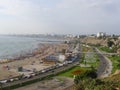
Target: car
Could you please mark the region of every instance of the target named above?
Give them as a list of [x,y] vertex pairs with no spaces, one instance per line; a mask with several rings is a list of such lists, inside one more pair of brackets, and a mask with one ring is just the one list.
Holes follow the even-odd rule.
[[4,84],[7,83],[8,80],[1,80],[0,83]]
[[51,70],[55,69],[55,66],[51,66],[50,68],[49,66],[49,70]]
[[52,70],[52,74],[53,73],[56,71]]
[[33,76],[31,75],[26,75],[27,78],[31,78]]
[[47,71],[45,70],[41,70],[42,73],[45,73]]
[[54,69],[61,67],[57,64]]
[[33,77],[30,75],[24,75],[22,78],[24,79]]
[[36,76],[36,74],[34,73],[29,74],[32,76]]
[[63,66],[65,64],[60,63],[62,64],[58,64],[59,66]]
[[16,79],[16,81],[20,79],[18,78],[14,78],[15,81]]
[[68,63],[68,61],[66,61],[62,63],[64,64],[62,65],[67,65]]
[[74,61],[68,61],[68,64],[70,64]]
[[10,82],[13,82],[14,80],[15,79],[10,79]]
[[43,72],[42,71],[43,70],[37,71],[39,72],[35,74],[39,75]]

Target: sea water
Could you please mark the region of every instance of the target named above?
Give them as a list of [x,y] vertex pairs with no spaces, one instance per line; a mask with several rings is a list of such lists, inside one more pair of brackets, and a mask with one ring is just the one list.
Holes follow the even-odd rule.
[[38,44],[42,43],[46,43],[54,41],[60,41],[60,42],[63,40],[58,40],[51,38],[53,39],[44,38],[46,37],[42,38],[44,37],[37,38],[29,37],[15,36],[1,36],[0,34],[0,59],[3,59],[10,58],[16,55],[20,55],[19,54],[24,52],[25,53],[30,52],[34,49],[38,47]]

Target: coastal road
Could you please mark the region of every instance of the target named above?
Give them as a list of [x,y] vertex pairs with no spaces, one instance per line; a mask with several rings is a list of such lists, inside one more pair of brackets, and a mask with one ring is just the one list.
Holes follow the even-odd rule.
[[[47,71],[48,72],[40,73],[40,74],[35,76],[31,78],[22,79],[17,81],[7,83],[3,84],[2,85],[3,88],[6,87],[10,88],[10,86],[19,85],[21,85],[26,82],[37,80],[41,80],[41,79],[50,75],[55,75],[61,72],[73,67],[74,66],[78,65],[80,60],[79,58],[81,57],[79,56],[78,55],[79,59],[78,57],[73,63],[65,65],[61,67],[51,70]],[[80,49],[79,45],[77,45],[75,49],[76,49],[76,51]],[[80,51],[76,52],[79,54]]]
[[98,78],[102,78],[107,77],[111,74],[112,68],[112,62],[105,56],[96,48],[95,47],[95,51],[96,51],[98,55],[100,60],[100,64],[97,70]]
[[23,79],[16,81],[7,83],[2,85],[3,89],[4,87],[8,87],[9,88],[11,86],[18,85],[16,84],[20,85],[25,82],[32,81],[33,80],[40,79],[47,76],[51,75],[55,75],[60,72],[64,71],[72,67],[77,65],[78,63],[79,65],[79,61],[77,59],[76,61],[70,64],[57,68],[53,70],[47,71],[49,72],[41,73],[41,74],[28,79],[26,78],[27,79]]

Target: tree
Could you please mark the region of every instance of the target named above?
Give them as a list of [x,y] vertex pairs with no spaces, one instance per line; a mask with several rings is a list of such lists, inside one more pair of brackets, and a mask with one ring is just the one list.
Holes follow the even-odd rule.
[[114,44],[114,42],[112,41],[108,41],[107,44],[108,47],[112,47]]
[[23,67],[18,67],[18,71],[21,72],[23,71]]
[[96,69],[92,66],[91,65],[91,70],[87,71],[87,76],[91,78],[97,78],[97,76]]
[[0,90],[3,90],[3,87],[1,82],[0,85]]
[[75,72],[77,71],[73,72],[78,74],[79,73],[81,74],[77,75],[76,76],[74,80],[74,83],[77,84],[83,80],[87,78],[93,78],[91,79],[97,78],[97,74],[95,69],[93,68],[95,67],[91,67],[91,70],[81,71],[83,72],[79,71]]
[[117,63],[117,68],[120,69],[120,62],[118,65]]
[[104,81],[99,79],[95,79],[87,78],[83,80],[80,80],[82,81],[77,84],[75,84],[74,89],[75,90],[116,90],[114,86],[116,85],[111,81]]
[[62,49],[62,54],[65,54],[66,53],[66,49]]

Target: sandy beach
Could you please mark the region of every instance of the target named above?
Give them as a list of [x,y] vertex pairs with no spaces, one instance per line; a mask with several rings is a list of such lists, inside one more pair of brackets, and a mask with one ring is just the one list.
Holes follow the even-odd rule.
[[51,54],[53,54],[59,52],[63,49],[67,49],[68,48],[67,44],[43,44],[43,45],[42,47],[35,50],[33,52],[34,55],[32,57],[28,57],[21,59],[11,61],[13,62],[8,61],[7,63],[7,61],[3,63],[0,64],[0,80],[4,79],[8,79],[22,74],[28,74],[33,72],[18,72],[18,68],[21,67],[25,68],[25,69],[33,71],[32,70],[34,69],[38,71],[43,70],[41,69],[47,68],[53,65],[51,64],[47,64],[41,63],[42,59]]

